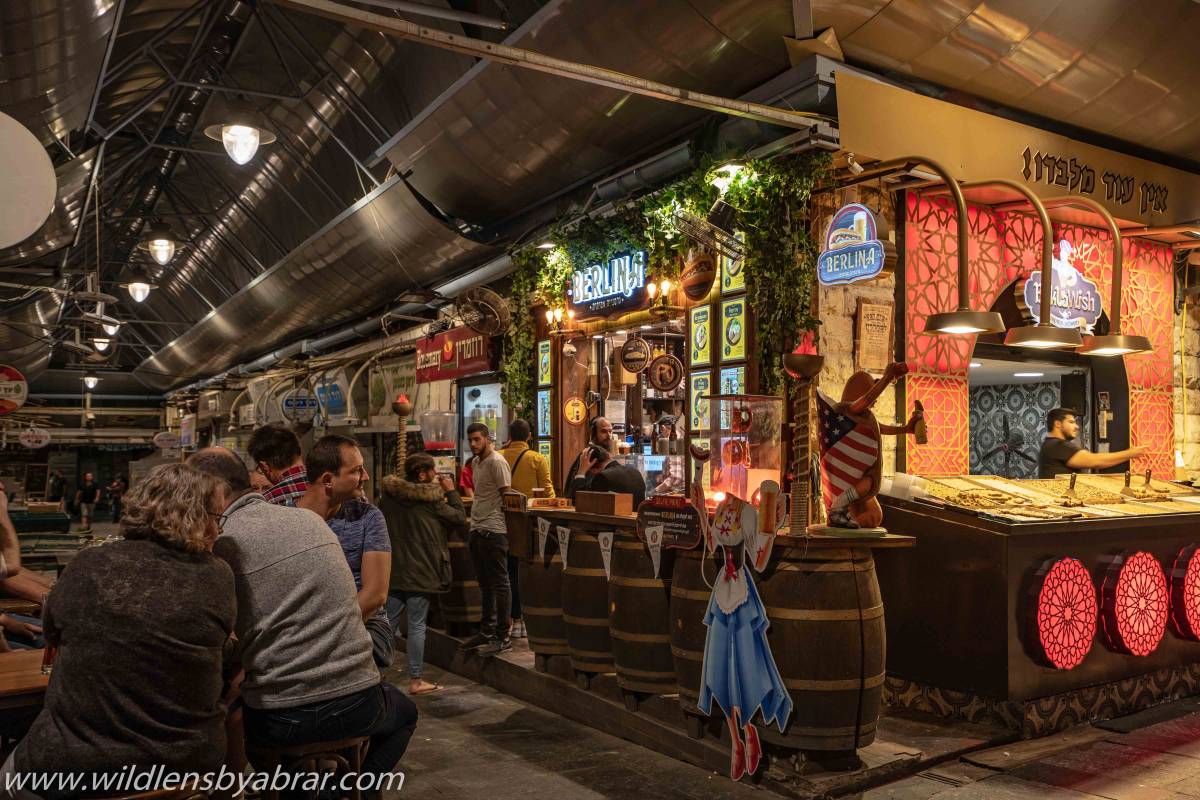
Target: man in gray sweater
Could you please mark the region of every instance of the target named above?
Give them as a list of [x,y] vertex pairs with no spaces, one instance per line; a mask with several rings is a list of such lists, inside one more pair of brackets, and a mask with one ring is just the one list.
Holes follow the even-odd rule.
[[[245,729],[248,742],[299,744],[369,735],[371,742],[362,772],[376,775],[393,771],[416,728],[417,707],[393,685],[382,681],[372,661],[371,644],[358,607],[354,581],[338,540],[322,518],[308,510],[270,504],[250,488],[249,474],[243,462],[228,449],[212,446],[190,457],[189,464],[228,483],[232,499],[223,516],[224,529],[213,550],[233,568],[237,597],[237,652],[246,675],[241,688],[245,704]],[[347,482],[338,480],[347,454],[339,447],[315,448],[306,461],[310,482],[337,488]]]

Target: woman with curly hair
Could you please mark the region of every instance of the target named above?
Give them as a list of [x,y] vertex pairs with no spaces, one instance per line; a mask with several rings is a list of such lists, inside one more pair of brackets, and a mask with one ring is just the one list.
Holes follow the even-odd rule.
[[118,773],[126,764],[202,773],[219,770],[225,753],[224,710],[221,704],[223,650],[237,618],[234,582],[231,567],[211,554],[226,503],[224,483],[183,463],[156,466],[128,493],[120,528],[125,540],[82,550],[65,569],[46,602],[43,621],[46,639],[59,647],[43,709],[0,773]]

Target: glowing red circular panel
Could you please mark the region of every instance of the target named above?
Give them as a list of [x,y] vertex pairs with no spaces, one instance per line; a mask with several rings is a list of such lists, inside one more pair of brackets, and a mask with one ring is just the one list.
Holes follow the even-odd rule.
[[1068,670],[1078,666],[1090,651],[1095,635],[1097,620],[1097,600],[1091,577],[1081,562],[1073,558],[1065,558],[1055,561],[1048,561],[1038,573],[1042,578],[1036,601],[1035,616],[1038,646],[1046,662],[1059,669]]
[[1104,629],[1110,649],[1138,656],[1149,655],[1157,648],[1164,634],[1168,616],[1168,593],[1165,574],[1156,558],[1148,552],[1140,551],[1129,555],[1123,554],[1115,558],[1104,579],[1102,590],[1102,604]]
[[1182,548],[1175,561],[1170,580],[1170,591],[1171,627],[1179,637],[1200,642],[1200,558],[1194,557],[1200,547],[1194,544]]

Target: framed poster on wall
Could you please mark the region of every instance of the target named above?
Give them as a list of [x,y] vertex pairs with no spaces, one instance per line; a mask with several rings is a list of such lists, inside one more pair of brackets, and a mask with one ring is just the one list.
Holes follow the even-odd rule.
[[689,313],[689,366],[697,366],[710,364],[711,358],[711,307],[706,304],[691,309]]
[[537,379],[538,386],[549,386],[551,383],[551,344],[550,340],[542,340],[537,343],[538,360],[537,362],[538,366]]
[[891,361],[894,348],[894,304],[889,302],[881,303],[871,303],[859,298],[857,302],[854,349],[855,364],[858,369],[877,374],[882,373]]
[[540,436],[549,436],[551,432],[551,393],[549,389],[537,391],[537,419],[536,434]]
[[748,335],[748,331],[746,323],[746,297],[740,297],[723,301],[721,305],[721,360],[726,362],[744,359],[746,354],[746,342]]
[[689,390],[688,394],[689,410],[689,420],[688,431],[695,432],[707,431],[709,425],[709,401],[701,398],[712,394],[711,377],[710,372],[702,372],[689,375]]
[[[745,288],[744,260],[740,259],[735,260],[722,255],[719,260],[721,279],[721,294],[728,294],[735,293]],[[743,240],[743,236],[739,233],[737,237],[739,241]]]
[[[720,372],[719,394],[726,395],[737,395],[746,393],[746,366],[736,366],[723,368]],[[731,427],[727,408],[723,408],[721,414],[720,425],[723,431]]]

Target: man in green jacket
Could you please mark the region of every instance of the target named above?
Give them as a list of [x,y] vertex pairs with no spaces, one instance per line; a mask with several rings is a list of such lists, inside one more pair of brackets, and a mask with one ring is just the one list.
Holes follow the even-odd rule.
[[442,686],[422,680],[424,644],[428,611],[433,595],[446,593],[450,589],[451,575],[448,536],[452,528],[465,524],[466,511],[452,481],[437,476],[434,459],[426,453],[415,453],[405,460],[405,479],[391,474],[382,480],[383,493],[378,506],[385,518],[392,546],[392,568],[386,609],[394,631],[402,613],[407,608],[408,627],[406,648],[410,681],[410,696],[438,691]]

